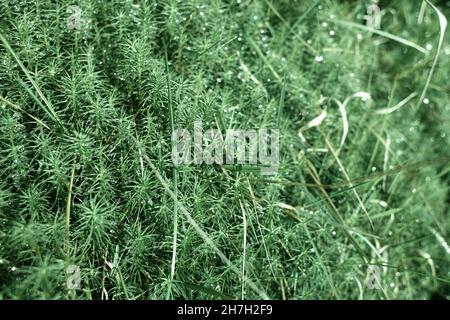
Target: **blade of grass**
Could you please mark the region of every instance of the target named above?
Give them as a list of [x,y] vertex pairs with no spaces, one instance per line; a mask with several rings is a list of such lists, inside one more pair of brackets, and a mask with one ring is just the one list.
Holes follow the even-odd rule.
[[182,285],[191,290],[202,292],[210,295],[217,298],[225,300],[235,300],[235,298],[229,295],[224,294],[216,290],[202,286],[188,282],[183,282]]
[[41,90],[37,84],[34,80],[30,73],[27,69],[23,64],[17,55],[4,37],[0,32],[0,40],[3,44],[7,50],[13,57],[19,65],[22,70],[44,103],[46,107],[46,112],[51,114],[52,115],[52,119],[56,121],[58,125],[62,128],[64,128],[64,127],[61,121],[53,108],[51,104],[44,95]]
[[[345,222],[334,203],[326,191],[323,187],[319,187],[319,189],[326,199],[329,206],[331,210],[331,214],[334,219],[339,225],[343,232],[353,245],[365,264],[368,261],[363,251],[352,235],[349,232]],[[307,164],[314,181],[321,186],[322,184],[319,177],[317,171],[310,161],[308,159]]]
[[[240,277],[242,277],[242,274],[240,270],[234,266],[231,262],[225,255],[216,245],[211,239],[208,235],[198,224],[187,210],[182,203],[178,203],[179,210],[184,216],[197,233],[211,248],[230,269],[236,274]],[[175,202],[177,198],[175,194],[172,190],[169,183],[166,178],[164,178],[148,156],[143,150],[143,155],[152,172],[153,172],[165,190]],[[261,298],[266,300],[269,299],[268,295],[261,289],[250,279],[246,278],[247,283]],[[137,147],[142,150],[142,146],[138,140],[133,136],[129,136]]]
[[24,113],[31,118],[44,127],[49,130],[51,130],[49,126],[44,123],[44,122],[30,114],[19,106],[18,106],[4,98],[5,97],[0,96],[0,100],[17,110]]
[[356,23],[349,21],[340,20],[336,20],[335,22],[344,26],[346,26],[350,28],[354,28],[369,32],[371,32],[381,36],[392,40],[402,44],[413,48],[424,54],[427,54],[428,52],[426,49],[413,42],[408,40],[389,33],[387,32],[372,28]]
[[279,84],[282,84],[283,82],[281,78],[278,74],[273,67],[266,58],[259,47],[253,40],[250,36],[247,36],[246,38],[251,47],[253,48],[258,55],[263,61],[267,66],[272,73]]
[[242,280],[241,299],[244,300],[245,298],[245,267],[246,257],[247,237],[247,226],[246,213],[241,201],[239,199],[239,203],[242,211],[243,223],[243,239],[242,268]]
[[430,70],[427,78],[426,83],[419,99],[416,106],[416,110],[419,107],[425,97],[433,75],[440,53],[444,39],[447,25],[447,20],[445,16],[428,0],[424,0],[428,3],[427,4],[431,6],[438,16],[440,29],[439,37],[439,41],[438,45],[431,69]]
[[[172,255],[171,270],[169,286],[166,297],[166,299],[169,299],[172,293],[172,286],[175,275],[176,262],[177,252],[178,224],[178,171],[176,165],[173,168],[173,174],[174,178],[173,181],[174,197],[173,224],[173,236]],[[174,112],[173,108],[171,91],[170,78],[170,74],[168,64],[168,59],[167,46],[165,40],[163,40],[163,43],[165,55],[165,65],[168,99],[169,111],[171,127],[172,132],[176,131],[175,130],[174,119]]]
[[70,180],[68,187],[68,191],[66,204],[65,221],[65,242],[66,260],[68,260],[68,249],[70,226],[71,207],[72,201],[72,194],[73,184],[75,172],[75,162],[72,168]]

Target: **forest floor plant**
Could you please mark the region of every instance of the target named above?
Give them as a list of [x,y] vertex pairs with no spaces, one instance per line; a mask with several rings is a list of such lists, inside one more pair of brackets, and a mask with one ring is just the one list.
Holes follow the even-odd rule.
[[[112,0],[49,1],[0,0],[0,299],[229,299],[412,299],[449,298],[450,292],[449,204],[450,160],[450,45],[445,16],[450,14],[449,1],[379,1],[381,28],[366,25],[367,1],[179,0],[152,1]],[[194,133],[194,122],[219,130],[273,128],[279,131],[279,165],[275,175],[262,175],[257,164],[174,165],[171,157],[173,132],[180,127]],[[79,270],[80,281],[68,281]]]

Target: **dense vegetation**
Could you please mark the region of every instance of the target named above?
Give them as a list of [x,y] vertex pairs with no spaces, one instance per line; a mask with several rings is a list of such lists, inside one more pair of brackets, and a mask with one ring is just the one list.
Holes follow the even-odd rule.
[[[50,1],[0,0],[0,299],[181,299],[255,298],[292,299],[408,299],[448,298],[450,294],[449,202],[450,152],[450,49],[444,16],[450,12],[450,2],[394,1],[381,1],[381,30],[365,27],[366,1],[182,0],[145,1],[111,0]],[[175,168],[171,160],[171,131],[182,126],[192,131],[195,119],[212,128],[278,128],[280,132],[280,166],[276,176],[263,176],[252,166],[183,165]],[[81,288],[68,291],[66,269],[70,265],[80,266]],[[379,266],[381,289],[366,287],[372,266]],[[80,8],[80,27],[69,24],[75,12],[71,4]]]

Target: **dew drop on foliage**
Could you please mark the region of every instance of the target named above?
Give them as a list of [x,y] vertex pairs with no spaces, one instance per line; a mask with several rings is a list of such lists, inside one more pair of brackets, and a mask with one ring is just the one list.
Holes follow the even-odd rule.
[[315,59],[316,62],[323,62],[323,56],[316,56]]

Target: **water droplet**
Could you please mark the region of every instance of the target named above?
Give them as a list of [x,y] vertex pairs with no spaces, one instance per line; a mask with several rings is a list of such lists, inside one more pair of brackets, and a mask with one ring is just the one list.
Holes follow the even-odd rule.
[[323,62],[323,56],[316,56],[315,59],[316,62]]
[[423,101],[424,104],[429,104],[429,99],[428,98],[424,98]]

